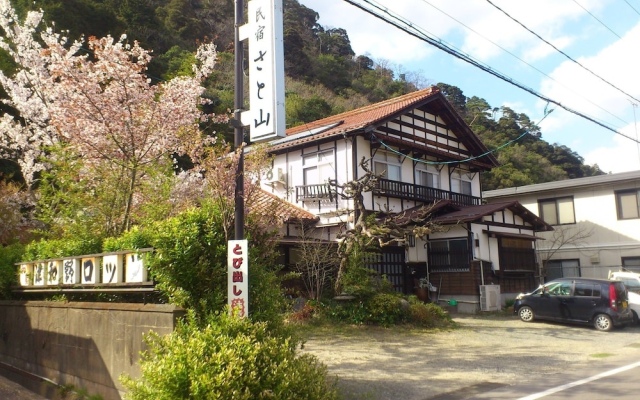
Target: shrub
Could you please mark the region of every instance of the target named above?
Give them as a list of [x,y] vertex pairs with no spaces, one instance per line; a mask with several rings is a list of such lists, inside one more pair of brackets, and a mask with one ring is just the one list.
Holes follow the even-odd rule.
[[28,244],[25,249],[24,261],[31,261],[54,258],[59,258],[67,256],[72,256],[98,253],[102,251],[102,238],[86,235],[85,237],[77,239],[50,239],[35,241]]
[[[224,310],[227,300],[227,242],[218,208],[214,205],[207,203],[200,207],[185,211],[175,217],[155,223],[147,227],[134,229],[116,238],[111,238],[104,241],[104,250],[109,251],[153,247],[154,251],[149,258],[150,275],[156,281],[157,287],[165,296],[167,301],[187,309],[194,310],[196,317],[202,318],[212,312]],[[283,324],[284,298],[280,289],[280,282],[276,274],[277,269],[269,256],[270,252],[259,240],[250,240],[249,253],[249,310],[252,320],[268,322],[272,329],[281,329]]]
[[142,375],[138,381],[125,376],[120,379],[128,390],[125,397],[130,400],[219,399],[241,400],[246,399],[277,399],[281,400],[316,399],[337,399],[335,383],[328,380],[326,368],[312,355],[296,355],[296,348],[298,343],[289,337],[272,335],[265,323],[254,323],[249,320],[230,317],[224,312],[208,317],[206,326],[200,327],[192,314],[171,335],[161,336],[152,332],[144,337],[149,349],[142,354],[140,363]]
[[15,244],[7,246],[0,246],[0,298],[5,299],[11,298],[11,287],[18,284],[18,266],[15,264],[23,260],[22,259],[24,250],[24,246],[20,244]]
[[453,325],[453,322],[450,315],[441,307],[434,303],[423,303],[413,296],[413,298],[410,298],[409,305],[407,322],[413,325],[417,326],[430,328],[439,327],[445,327]]
[[395,293],[378,293],[371,298],[367,305],[368,315],[367,322],[378,325],[387,326],[397,324],[403,321],[406,314],[403,309],[400,295]]

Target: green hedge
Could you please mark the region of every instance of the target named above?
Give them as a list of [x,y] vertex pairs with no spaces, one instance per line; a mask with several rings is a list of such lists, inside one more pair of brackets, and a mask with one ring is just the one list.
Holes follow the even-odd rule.
[[268,399],[291,400],[329,400],[337,398],[335,382],[327,378],[327,369],[312,355],[297,355],[296,350],[298,343],[289,337],[273,335],[265,323],[254,323],[249,320],[230,317],[224,312],[209,317],[205,326],[201,327],[193,316],[179,326],[172,334],[165,336],[150,333],[145,338],[149,350],[142,354],[141,365],[142,376],[137,381],[125,376],[120,379],[128,390],[125,398],[131,400],[221,399],[240,400]]

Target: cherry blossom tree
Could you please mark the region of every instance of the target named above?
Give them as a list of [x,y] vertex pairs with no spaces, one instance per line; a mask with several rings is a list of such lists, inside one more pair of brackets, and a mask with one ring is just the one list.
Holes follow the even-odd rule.
[[203,113],[203,82],[215,65],[216,56],[215,47],[210,44],[201,46],[197,53],[193,76],[182,76],[153,86],[145,74],[152,55],[135,42],[129,43],[124,35],[117,40],[111,37],[80,39],[73,42],[49,28],[41,29],[42,12],[31,12],[21,24],[7,0],[0,0],[0,27],[6,34],[0,41],[0,46],[13,60],[18,67],[16,73],[10,76],[0,72],[0,82],[10,98],[1,100],[20,114],[16,115],[5,114],[0,121],[0,156],[17,158],[27,183],[32,184],[36,173],[54,165],[52,158],[70,152],[81,161],[81,166],[75,170],[84,190],[101,196],[102,211],[98,206],[83,212],[91,214],[103,214],[104,231],[109,234],[122,232],[131,226],[137,207],[159,190],[153,179],[165,182],[172,172],[171,164],[175,155],[186,156],[197,166],[214,140],[200,131],[200,124],[217,117]]

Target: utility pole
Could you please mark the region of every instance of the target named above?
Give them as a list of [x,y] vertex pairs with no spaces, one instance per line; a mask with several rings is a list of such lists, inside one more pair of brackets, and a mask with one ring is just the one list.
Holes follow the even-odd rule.
[[244,151],[242,147],[244,140],[244,130],[241,121],[241,114],[244,107],[243,62],[244,58],[244,44],[240,36],[240,28],[244,23],[244,0],[235,0],[235,40],[234,44],[235,54],[235,83],[234,106],[234,141],[235,149],[240,149],[239,159],[237,165],[235,185],[235,240],[240,240],[244,239]]

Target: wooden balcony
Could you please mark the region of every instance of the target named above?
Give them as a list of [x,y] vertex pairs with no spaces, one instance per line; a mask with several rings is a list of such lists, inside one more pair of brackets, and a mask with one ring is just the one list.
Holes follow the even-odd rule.
[[330,185],[325,183],[326,184],[316,184],[312,185],[296,186],[296,202],[303,201],[316,201],[327,200],[332,201],[335,197],[335,193],[332,189]]
[[378,179],[378,187],[372,191],[376,195],[391,197],[420,202],[429,203],[440,200],[452,200],[453,203],[459,206],[481,205],[481,198],[454,192],[403,182],[384,179]]

